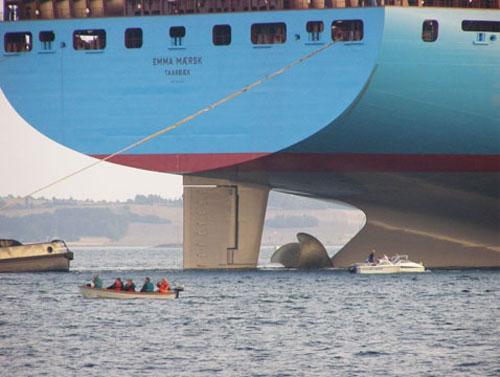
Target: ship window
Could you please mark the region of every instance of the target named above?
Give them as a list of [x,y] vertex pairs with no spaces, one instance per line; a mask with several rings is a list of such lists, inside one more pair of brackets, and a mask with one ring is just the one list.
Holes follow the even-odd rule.
[[483,32],[500,32],[500,21],[491,21],[471,20],[463,20],[462,23],[462,31]]
[[282,44],[286,42],[286,23],[260,23],[258,24],[253,24],[251,27],[251,40],[253,44]]
[[422,40],[425,42],[433,42],[437,40],[438,36],[438,22],[435,20],[426,20],[423,22],[422,31]]
[[[6,22],[7,21],[18,21],[20,18],[20,9],[19,5],[15,4],[11,4],[5,3],[5,5],[7,9],[5,17]],[[2,21],[1,17],[0,16],[0,21]]]
[[39,41],[41,42],[41,46],[43,50],[50,50],[52,49],[52,45],[55,39],[55,33],[52,31],[41,31],[39,34]]
[[186,34],[186,30],[185,27],[181,26],[176,26],[178,27],[172,27],[170,28],[170,32],[171,42],[173,46],[182,46],[183,42],[183,38],[184,38]]
[[13,53],[22,52],[28,52],[32,50],[32,34],[28,32],[14,32],[12,33],[6,33],[4,36],[4,48],[5,52]]
[[342,41],[359,41],[363,39],[363,20],[337,20],[332,23],[332,40],[337,42]]
[[212,32],[213,40],[213,44],[216,45],[230,45],[231,43],[231,26],[229,25],[215,25],[213,28],[213,34]]
[[75,50],[103,50],[106,46],[106,34],[105,30],[99,29],[93,30],[78,30],[74,31],[73,36],[73,46]]
[[140,48],[142,47],[143,41],[143,34],[142,29],[138,28],[130,28],[125,30],[125,47],[129,49]]
[[322,21],[308,21],[306,25],[306,30],[308,34],[308,38],[310,42],[315,42],[320,41],[320,36],[321,34],[324,30],[324,25]]

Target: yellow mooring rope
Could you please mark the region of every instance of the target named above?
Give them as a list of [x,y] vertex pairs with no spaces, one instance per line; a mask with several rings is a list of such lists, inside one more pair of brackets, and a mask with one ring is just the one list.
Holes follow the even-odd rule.
[[329,42],[320,48],[296,60],[282,68],[266,76],[219,100],[173,124],[151,134],[113,153],[104,158],[91,163],[71,173],[53,181],[48,184],[37,189],[24,196],[23,198],[33,196],[70,178],[94,167],[119,155],[173,130],[184,124],[217,107],[274,78],[281,75],[295,66],[302,63],[307,60],[329,48],[335,43]]

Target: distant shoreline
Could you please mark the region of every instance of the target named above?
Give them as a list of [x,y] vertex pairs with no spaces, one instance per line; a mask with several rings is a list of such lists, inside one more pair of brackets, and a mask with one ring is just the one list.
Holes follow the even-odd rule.
[[[94,248],[113,249],[122,248],[129,249],[133,248],[144,249],[175,248],[182,249],[183,245],[178,243],[165,244],[153,245],[133,245],[111,244],[92,244],[68,243],[68,247],[77,249],[80,248]],[[324,245],[327,250],[338,250],[344,245]],[[273,244],[262,244],[260,248],[278,248],[283,245]]]

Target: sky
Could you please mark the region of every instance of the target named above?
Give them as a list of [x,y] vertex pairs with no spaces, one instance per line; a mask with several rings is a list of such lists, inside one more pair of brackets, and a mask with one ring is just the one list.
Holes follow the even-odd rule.
[[[95,159],[69,149],[49,139],[28,125],[13,109],[0,90],[0,196],[12,195],[17,196],[24,196],[95,161]],[[105,200],[113,201],[133,198],[138,194],[156,194],[166,198],[179,198],[182,193],[182,180],[180,176],[161,173],[150,172],[104,162],[34,196],[36,197]]]

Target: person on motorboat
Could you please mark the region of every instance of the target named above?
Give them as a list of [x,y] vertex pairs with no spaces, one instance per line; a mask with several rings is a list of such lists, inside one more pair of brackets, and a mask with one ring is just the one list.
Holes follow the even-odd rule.
[[169,283],[167,279],[166,278],[162,278],[157,284],[158,289],[159,287],[159,293],[168,293],[169,289]]
[[125,291],[131,292],[135,292],[136,290],[136,286],[132,279],[128,279],[126,284],[125,285],[123,289]]
[[365,261],[366,263],[375,264],[376,262],[375,254],[375,250],[372,250],[369,255],[366,259]]
[[121,291],[123,288],[123,283],[120,277],[117,277],[114,282],[111,286],[107,287],[107,289],[114,289],[116,291]]
[[152,282],[151,282],[149,277],[147,277],[144,279],[144,283],[142,287],[140,292],[154,292],[154,286]]

